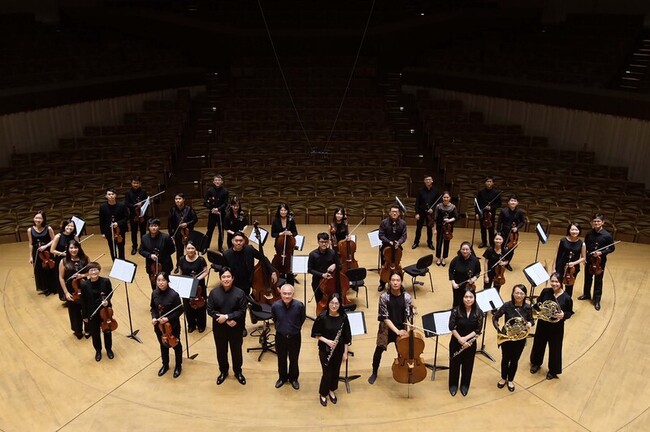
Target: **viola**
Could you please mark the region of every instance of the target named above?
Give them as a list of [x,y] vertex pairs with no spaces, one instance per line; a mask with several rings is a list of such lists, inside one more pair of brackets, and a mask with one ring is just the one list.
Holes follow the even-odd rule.
[[396,357],[392,366],[393,377],[397,382],[405,384],[412,384],[423,381],[426,377],[427,373],[426,367],[422,355],[425,345],[424,337],[420,332],[416,332],[411,326],[408,333],[399,337],[396,342],[398,357]]
[[466,282],[466,286],[474,291],[476,291],[476,282],[471,282],[471,280],[473,277],[473,272],[472,270],[468,270],[468,278]]
[[434,216],[434,212],[427,212],[426,215],[427,222],[427,226],[432,228],[433,227],[435,226],[435,221],[436,223]]
[[596,275],[597,276],[603,274],[602,261],[602,260],[601,256],[593,255],[593,253],[589,255],[589,270],[592,275]]
[[[202,308],[206,306],[206,300],[204,294],[203,296],[204,290],[203,283],[204,282],[200,281],[197,287],[196,297],[190,297],[189,304],[192,309],[198,309]],[[193,271],[191,276],[196,277]]]
[[190,229],[187,227],[183,228],[181,228],[180,231],[183,245],[186,245],[189,240],[190,234]]
[[402,250],[394,244],[391,245],[384,248],[382,252],[384,259],[384,264],[380,271],[380,275],[381,281],[385,283],[389,283],[391,275],[396,272],[402,274],[402,269],[400,265],[401,258],[402,254]]
[[38,257],[39,257],[41,261],[41,265],[43,269],[50,269],[50,270],[54,269],[56,263],[55,262],[52,258],[52,254],[48,250],[38,251]]
[[320,281],[318,289],[322,292],[323,295],[316,307],[316,314],[320,315],[323,311],[327,310],[328,304],[333,294],[339,293],[341,297],[342,305],[346,305],[351,303],[347,296],[349,288],[349,278],[343,273],[340,270],[336,269],[333,274],[334,277],[330,278],[324,278]]
[[329,232],[331,239],[331,244],[334,245],[338,245],[338,243],[336,237],[336,233],[337,231],[335,225],[331,224],[329,224]]
[[71,286],[73,291],[72,294],[72,298],[74,302],[79,303],[81,298],[81,292],[79,279],[75,278],[74,277],[71,281]]
[[158,325],[160,330],[162,334],[161,337],[161,341],[164,346],[171,348],[173,348],[178,345],[179,341],[177,337],[173,334],[172,327],[171,323],[169,321],[165,323],[159,322]]
[[514,221],[508,237],[507,248],[511,249],[518,243],[519,239],[519,232],[517,231],[513,231],[512,228],[516,228],[516,224]]
[[[277,283],[272,283],[271,275],[265,265],[260,261],[255,265],[252,284],[254,300],[258,303],[272,304],[276,300],[281,297],[277,288]],[[254,228],[254,233],[257,239],[260,253],[264,256],[263,246],[259,229],[259,223],[256,219],[253,224]]]
[[277,237],[275,244],[275,249],[276,253],[272,262],[274,268],[281,274],[288,274],[292,272],[292,258],[296,242],[295,238],[291,235],[282,234]]

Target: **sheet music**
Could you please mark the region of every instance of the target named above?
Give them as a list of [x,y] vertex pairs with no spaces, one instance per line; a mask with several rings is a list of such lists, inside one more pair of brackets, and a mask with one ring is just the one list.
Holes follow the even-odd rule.
[[494,288],[490,288],[483,290],[476,293],[476,301],[480,309],[485,313],[497,309],[502,306],[504,302],[500,296],[499,292]]
[[351,329],[352,336],[366,334],[367,330],[365,321],[364,312],[362,311],[355,311],[349,312],[347,314]]
[[197,290],[198,288],[199,280],[193,277],[184,275],[169,275],[170,280],[169,287],[171,288],[179,294],[181,298],[188,298],[196,297]]
[[372,248],[376,247],[380,247],[382,243],[380,239],[379,238],[379,230],[377,229],[372,231],[367,234],[369,239],[370,245]]
[[452,333],[449,329],[449,321],[451,314],[451,310],[443,311],[434,313],[434,319],[436,334],[439,335],[444,335]]
[[117,259],[113,262],[113,266],[109,275],[109,277],[128,283],[132,283],[134,279],[137,267],[137,264],[128,261]]
[[75,236],[79,236],[83,229],[85,225],[85,221],[76,216],[72,216],[71,219],[74,222],[76,230],[75,232]]
[[304,274],[308,273],[308,256],[294,255],[292,257],[292,269],[294,273],[299,274]]
[[[257,238],[254,232],[254,227],[251,227],[250,233],[248,235],[249,241],[251,242],[259,245]],[[260,234],[262,245],[264,245],[269,232],[263,228],[259,227]]]
[[303,249],[305,238],[304,236],[300,235],[296,235],[295,238],[296,241],[295,250],[302,251]]
[[150,199],[148,196],[147,198],[143,204],[142,203],[141,210],[141,215],[145,215],[148,208],[150,204]]
[[548,240],[548,237],[541,224],[539,223],[538,222],[535,229],[538,236],[543,244],[546,244]]
[[550,279],[550,275],[549,275],[544,267],[539,261],[533,264],[528,266],[524,269],[524,273],[531,284],[535,286],[541,285]]

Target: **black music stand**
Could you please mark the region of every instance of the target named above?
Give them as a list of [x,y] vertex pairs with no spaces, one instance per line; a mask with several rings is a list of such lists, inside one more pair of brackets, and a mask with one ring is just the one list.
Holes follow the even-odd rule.
[[[199,280],[193,277],[181,275],[182,276],[170,275],[170,288],[177,292],[181,298],[181,300],[196,297],[197,289],[198,291]],[[198,353],[190,355],[188,334],[187,328],[188,326],[186,314],[183,314],[184,322],[184,332],[186,343],[187,358],[193,360],[198,356]]]
[[[367,332],[364,313],[363,311],[355,311],[356,307],[356,304],[351,304],[343,306],[343,310],[348,309],[347,313],[350,324],[352,336],[366,334]],[[350,382],[361,377],[357,374],[353,375],[349,375],[348,362],[349,364],[349,357],[354,355],[353,351],[348,350],[348,357],[345,363],[345,375],[342,377],[338,377],[339,381],[345,383],[346,390],[348,394],[351,393]]]
[[489,312],[494,313],[495,310],[502,306],[504,302],[496,288],[488,288],[476,293],[476,301],[479,307],[485,315],[483,322],[483,326],[481,340],[481,347],[477,349],[476,354],[481,354],[494,362],[496,361],[494,357],[489,354],[485,349],[485,337]]
[[[548,242],[549,234],[547,234],[541,224],[537,223],[535,230],[538,238],[534,263],[537,263],[540,245],[540,243],[545,244]],[[531,290],[529,300],[530,298],[531,305],[536,297],[534,294],[534,290],[539,284],[535,285],[531,282]],[[525,272],[527,279],[526,269],[524,269],[524,274]],[[526,268],[530,267],[535,264],[531,264],[533,265],[526,267]],[[529,282],[531,280],[529,277]],[[547,278],[544,282],[546,282]]]
[[438,343],[439,335],[445,335],[450,333],[448,326],[451,309],[448,310],[438,311],[429,313],[422,316],[422,324],[425,331],[425,337],[435,337],[435,346],[433,363],[432,365],[426,364],[424,365],[432,370],[431,379],[433,382],[435,379],[435,374],[437,370],[448,370],[449,366],[437,365]]
[[128,283],[132,283],[135,277],[137,268],[137,264],[129,261],[116,258],[114,262],[109,276],[124,282],[127,304],[127,309],[129,320],[130,334],[126,336],[140,343],[143,343],[141,339],[137,336],[139,329],[133,330],[129,296],[128,287]]

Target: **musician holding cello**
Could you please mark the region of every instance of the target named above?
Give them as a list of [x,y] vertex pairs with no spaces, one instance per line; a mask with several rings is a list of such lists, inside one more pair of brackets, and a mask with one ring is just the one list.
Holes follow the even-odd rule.
[[172,258],[171,257],[175,250],[174,242],[169,235],[160,231],[161,220],[157,218],[151,218],[148,222],[148,233],[143,236],[139,250],[139,254],[145,258],[146,266],[146,271],[150,278],[151,286],[152,290],[155,290],[157,286],[155,278],[158,273],[163,272],[167,274],[171,273],[173,266]]
[[560,276],[563,282],[567,294],[572,298],[573,287],[577,276],[580,271],[580,264],[586,261],[586,245],[579,237],[581,233],[581,228],[579,224],[575,222],[570,222],[567,228],[565,237],[560,240],[554,262],[552,267]]
[[293,250],[295,247],[295,237],[298,233],[295,221],[291,212],[289,205],[286,203],[280,203],[277,208],[274,219],[271,226],[271,234],[272,238],[276,239],[275,244],[276,253],[273,259],[273,264],[280,274],[289,284],[294,285],[295,279],[292,270],[292,262]]
[[406,323],[410,321],[413,309],[412,298],[410,294],[406,293],[402,285],[402,275],[396,272],[391,275],[390,282],[390,289],[380,295],[378,307],[378,317],[379,325],[376,342],[376,347],[373,356],[372,369],[372,373],[368,379],[368,383],[372,385],[376,381],[382,355],[390,343],[394,343],[397,349],[397,342],[398,337],[408,334],[406,327]]
[[450,359],[449,364],[449,393],[455,397],[460,385],[460,391],[463,396],[467,396],[470,386],[477,344],[476,341],[482,330],[484,314],[476,303],[475,291],[468,287],[463,290],[462,303],[452,309],[449,321],[449,327],[452,335],[449,346]]
[[169,275],[164,272],[156,274],[156,289],[152,291],[150,306],[153,327],[160,346],[162,365],[158,372],[158,376],[163,376],[169,369],[169,349],[173,348],[175,355],[175,368],[172,376],[176,378],[180,376],[182,371],[182,345],[180,341],[180,317],[183,312],[181,299],[178,293],[171,288],[169,282]]
[[192,277],[198,280],[197,292],[195,297],[188,299],[183,299],[184,308],[187,321],[187,331],[191,333],[198,328],[198,333],[204,333],[206,326],[206,302],[207,294],[206,279],[209,268],[205,259],[198,254],[197,248],[193,241],[188,240],[185,250],[186,254],[180,259],[179,263],[180,273],[183,275]]
[[334,279],[336,270],[340,271],[341,267],[340,261],[338,256],[330,246],[330,238],[329,234],[325,232],[317,233],[318,248],[310,252],[308,259],[308,271],[312,276],[312,287],[316,301],[319,303],[323,297],[323,293],[320,288],[321,283],[323,279]]
[[[232,240],[233,246],[222,254],[226,264],[229,267],[238,287],[247,295],[251,295],[251,290],[253,286],[253,281],[255,262],[255,258],[263,265],[270,276],[271,285],[278,283],[278,275],[271,263],[265,255],[250,244],[246,244],[245,236],[240,230],[234,234]],[[279,296],[274,294],[277,299]]]
[[429,175],[425,175],[424,180],[424,186],[419,189],[416,199],[415,206],[416,213],[415,218],[417,220],[415,238],[411,249],[416,249],[419,245],[419,243],[423,226],[426,224],[427,228],[427,244],[430,250],[434,250],[433,240],[434,212],[434,206],[440,198],[437,192],[433,187],[433,177]]
[[108,359],[113,359],[114,355],[112,348],[112,331],[101,331],[101,324],[102,320],[100,312],[100,308],[105,308],[112,307],[110,300],[107,296],[111,293],[112,287],[110,279],[106,278],[100,276],[101,266],[98,262],[90,262],[87,267],[88,279],[81,282],[81,300],[83,321],[88,324],[89,331],[92,337],[92,343],[96,352],[95,356],[95,360],[99,362],[102,358],[102,352],[101,333],[104,333],[104,345]]
[[223,224],[228,204],[229,191],[223,185],[223,179],[222,175],[218,174],[213,177],[213,184],[206,193],[204,200],[204,205],[209,211],[207,231],[201,250],[204,254],[209,248],[215,227],[218,227],[218,250],[223,252],[223,232],[224,228]]
[[[603,277],[608,255],[615,251],[615,247],[612,235],[604,228],[604,214],[597,213],[593,215],[591,223],[592,228],[585,237],[586,253],[587,259],[585,263],[585,271],[583,295],[578,298],[578,300],[592,300],[596,311],[599,311],[601,307],[600,303],[602,295]],[[592,282],[594,287],[593,292],[593,299],[591,293]]]
[[342,240],[349,240],[349,229],[348,225],[347,216],[344,207],[339,207],[341,208],[336,208],[332,222],[330,225],[331,247],[339,254],[338,246],[338,242]]
[[451,261],[449,269],[449,279],[452,283],[453,303],[453,307],[457,307],[461,305],[463,301],[463,296],[466,288],[476,289],[475,283],[481,273],[480,262],[478,258],[473,255],[470,242],[464,240],[461,245],[456,257]]
[[132,246],[131,255],[136,255],[138,248],[138,232],[140,235],[140,241],[147,232],[147,219],[146,214],[143,214],[141,210],[142,206],[149,196],[145,190],[141,186],[141,179],[138,175],[131,178],[131,187],[126,193],[124,201],[129,211],[130,216],[129,221],[131,233]]
[[125,236],[128,229],[128,225],[129,213],[127,207],[122,203],[116,200],[117,195],[114,188],[108,188],[106,191],[106,198],[107,202],[101,204],[99,208],[99,223],[102,236],[106,239],[112,260],[125,258]]
[[176,267],[173,272],[178,274],[179,270],[179,261],[184,253],[184,247],[190,237],[195,225],[198,221],[197,215],[191,206],[186,204],[184,193],[181,192],[176,194],[174,198],[175,204],[169,211],[168,226],[168,232],[174,241],[176,252]]
[[[379,238],[382,243],[381,263],[382,265],[382,274],[387,273],[385,278],[381,278],[377,291],[383,291],[390,278],[390,271],[387,272],[383,271],[383,267],[386,262],[386,253],[390,253],[391,263],[393,267],[391,270],[399,268],[399,258],[401,258],[402,244],[407,240],[407,224],[400,216],[400,208],[396,203],[389,208],[389,216],[381,221],[379,228]],[[400,266],[399,271],[402,271]]]
[[[497,229],[503,238],[506,245],[511,250],[518,241],[519,231],[525,224],[525,215],[523,211],[518,208],[518,197],[515,193],[509,196],[507,207],[501,209]],[[507,270],[512,271],[511,263],[514,256],[514,251],[511,251],[509,257],[509,262],[506,266]]]
[[485,188],[479,191],[476,196],[475,205],[475,210],[476,218],[480,220],[481,242],[477,248],[484,248],[488,245],[493,246],[494,242],[496,219],[497,212],[501,207],[501,200],[500,198],[501,192],[494,188],[494,178],[488,175],[485,180]]
[[458,212],[456,206],[451,203],[451,196],[448,191],[444,191],[442,195],[442,202],[436,205],[434,213],[435,227],[434,233],[436,236],[436,251],[437,265],[446,266],[446,259],[449,254],[449,249],[450,241],[453,237],[453,230],[454,224],[458,217]]

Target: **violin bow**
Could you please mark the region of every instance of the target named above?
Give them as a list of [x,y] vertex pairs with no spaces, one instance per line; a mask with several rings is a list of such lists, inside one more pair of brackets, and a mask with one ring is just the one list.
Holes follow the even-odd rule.
[[183,306],[183,305],[182,301],[181,303],[163,315],[158,318],[157,317],[157,321],[160,321],[161,319],[166,317],[176,310]]
[[89,320],[93,318],[94,316],[99,310],[102,306],[101,304],[104,301],[110,300],[110,299],[115,291],[121,284],[122,283],[120,283],[112,289],[110,293],[106,296],[102,302],[100,302],[100,305],[95,309],[91,315],[90,314]]
[[69,277],[66,281],[67,282],[71,280],[78,274],[79,274],[85,269],[89,266],[90,262],[96,262],[106,254],[104,253],[103,253],[98,256],[98,257],[91,261],[89,261],[89,263],[84,266],[79,270]]
[[513,251],[518,247],[521,242],[518,242],[509,250],[486,272],[488,272],[492,270],[501,262]]

